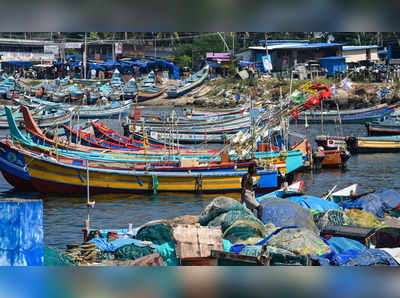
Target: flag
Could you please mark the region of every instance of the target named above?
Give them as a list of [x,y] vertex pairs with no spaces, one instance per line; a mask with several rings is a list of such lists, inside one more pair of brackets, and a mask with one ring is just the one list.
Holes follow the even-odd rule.
[[352,83],[347,77],[345,78],[341,81],[341,83],[340,87],[346,91],[347,91],[351,90],[352,86]]
[[297,90],[296,90],[288,97],[290,101],[291,101],[298,104],[302,104],[306,102],[308,100],[304,97],[303,93]]

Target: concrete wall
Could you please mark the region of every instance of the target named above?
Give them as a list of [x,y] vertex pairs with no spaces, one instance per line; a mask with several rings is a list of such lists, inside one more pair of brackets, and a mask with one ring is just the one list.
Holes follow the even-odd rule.
[[[346,63],[355,62],[365,61],[368,60],[367,57],[367,49],[364,49],[360,50],[343,50],[343,54],[346,58]],[[378,55],[378,49],[376,48],[371,48],[373,49],[368,49],[370,52],[370,61],[375,61],[379,60]]]
[[0,201],[0,266],[39,266],[43,265],[43,205],[41,200],[5,199]]

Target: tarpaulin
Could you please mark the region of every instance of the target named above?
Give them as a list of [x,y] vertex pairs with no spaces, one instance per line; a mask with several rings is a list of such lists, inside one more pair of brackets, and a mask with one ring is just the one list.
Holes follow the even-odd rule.
[[334,210],[341,210],[342,208],[337,204],[333,202],[316,197],[308,195],[302,195],[300,196],[292,196],[287,198],[287,200],[289,200],[298,204],[304,208],[307,208],[323,212],[323,211]]

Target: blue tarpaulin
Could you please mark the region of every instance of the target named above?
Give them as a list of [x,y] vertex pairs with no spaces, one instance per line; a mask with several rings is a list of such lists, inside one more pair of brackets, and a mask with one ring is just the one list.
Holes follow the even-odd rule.
[[325,58],[320,58],[319,60],[321,67],[327,69],[327,76],[334,76],[338,73],[343,72],[346,70],[346,64],[345,57],[323,57]]
[[397,207],[400,203],[400,193],[394,190],[379,190],[373,193],[369,194],[357,199],[358,200],[350,201],[351,200],[341,202],[340,205],[344,208],[349,209],[347,208],[360,209],[365,210],[373,213],[376,217],[381,218],[384,216],[384,212],[389,211]]
[[347,250],[352,250],[363,251],[367,249],[365,246],[358,241],[355,240],[342,237],[331,237],[327,242],[329,243],[327,243],[330,247],[332,252],[338,254],[342,253]]
[[298,204],[304,208],[307,208],[317,210],[322,212],[330,210],[341,210],[342,208],[337,204],[333,202],[316,197],[309,195],[301,195],[299,196],[292,196],[287,198],[287,200],[289,200]]
[[296,203],[286,199],[281,199],[274,198],[270,199],[265,199],[259,202],[263,208],[262,215],[262,220],[264,224],[271,223],[278,227],[289,226],[296,226],[306,228],[315,232],[318,232],[318,228],[314,224],[312,215],[310,211],[300,206]]
[[32,62],[26,61],[8,61],[9,64],[11,64],[23,67],[27,67],[32,66]]

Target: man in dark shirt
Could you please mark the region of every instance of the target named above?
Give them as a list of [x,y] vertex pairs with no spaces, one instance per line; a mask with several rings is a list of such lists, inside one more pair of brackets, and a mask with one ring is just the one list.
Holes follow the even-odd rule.
[[247,173],[242,177],[241,188],[242,186],[241,193],[241,203],[245,202],[246,203],[246,207],[252,211],[253,213],[254,209],[257,209],[257,216],[261,221],[262,219],[262,207],[259,202],[255,199],[255,193],[253,189],[253,177],[256,173],[256,166],[255,164],[251,164],[248,169],[248,173]]

